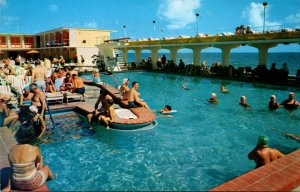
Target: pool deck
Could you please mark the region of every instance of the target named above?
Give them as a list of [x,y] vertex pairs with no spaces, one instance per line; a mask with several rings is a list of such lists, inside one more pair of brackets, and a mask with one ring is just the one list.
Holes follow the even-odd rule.
[[300,149],[299,149],[279,159],[259,168],[246,173],[227,182],[210,190],[211,191],[283,191],[300,190]]

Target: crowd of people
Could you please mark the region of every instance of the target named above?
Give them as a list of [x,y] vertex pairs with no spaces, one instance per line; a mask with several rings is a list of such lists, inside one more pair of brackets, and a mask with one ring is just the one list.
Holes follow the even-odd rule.
[[[254,160],[256,164],[256,168],[257,168],[271,162],[284,156],[281,152],[276,149],[270,148],[268,145],[268,140],[269,140],[267,136],[259,136],[258,142],[255,148],[247,155],[250,160]],[[296,100],[295,99],[295,93],[291,92],[290,91],[288,98],[280,103],[280,104],[276,101],[276,97],[277,96],[273,95],[270,96],[270,100],[268,104],[268,108],[272,111],[282,107],[289,110],[293,110],[297,109],[300,105],[300,103]],[[245,108],[251,107],[247,102],[246,98],[245,96],[241,96],[239,105],[243,106]],[[216,104],[220,102],[217,98],[217,97],[216,93],[212,93],[210,99],[209,97],[208,102]],[[290,134],[284,134],[287,136],[300,141],[300,137],[296,135]],[[230,91],[224,87],[226,86],[222,84],[221,87],[221,92],[223,93],[227,93]]]
[[[45,59],[44,61],[38,60],[34,62],[34,66],[30,61],[23,64],[16,62],[12,64],[9,59],[5,59],[0,67],[0,73],[2,77],[10,75],[15,75],[15,69],[23,67],[26,72],[24,79],[30,75],[30,83],[24,87],[22,94],[19,95],[19,101],[20,113],[13,112],[8,108],[8,104],[10,97],[1,93],[0,98],[1,119],[3,119],[1,126],[9,126],[11,129],[19,119],[21,126],[16,132],[19,144],[12,148],[9,154],[9,158],[12,168],[11,175],[7,187],[2,191],[10,191],[12,184],[17,188],[23,190],[33,190],[38,188],[46,182],[47,178],[51,179],[55,178],[48,166],[43,166],[42,156],[38,147],[30,145],[34,138],[42,138],[46,130],[45,115],[47,109],[46,92],[68,91],[84,95],[85,91],[84,83],[82,78],[78,77],[77,72],[68,67],[64,67],[59,65],[52,67],[52,63]],[[93,113],[87,116],[89,123],[103,123],[108,129],[111,122],[116,116],[113,104],[114,100],[106,89],[101,89],[100,94],[95,104]],[[264,136],[260,136],[256,147],[250,152],[248,156],[250,160],[255,160],[257,167],[264,165],[285,155],[279,151],[268,147],[268,138]],[[139,87],[139,83],[134,81],[129,88],[130,79],[123,79],[122,86],[118,87],[121,94],[122,101],[127,101],[129,108],[143,107],[150,110],[149,106],[140,98]],[[295,94],[291,91],[288,98],[279,104],[276,100],[276,95],[271,95],[268,108],[271,110],[275,110],[281,107],[288,109],[295,109],[300,106],[299,102],[295,100]],[[163,68],[168,65],[165,56],[158,59],[158,66]],[[219,104],[216,93],[212,93],[207,102]],[[250,107],[246,100],[246,96],[241,96],[239,104],[246,108]],[[160,112],[168,112],[172,110],[171,105],[167,105]],[[221,85],[221,92],[226,93],[230,92],[225,85]],[[184,84],[181,88],[189,90]],[[181,67],[185,67],[181,59]],[[274,72],[274,66],[269,70]],[[99,77],[98,72],[93,75]],[[33,176],[26,181],[29,175]]]
[[[90,127],[93,122],[97,124],[103,123],[108,129],[110,127],[110,123],[116,116],[116,114],[113,106],[114,102],[113,98],[109,95],[107,90],[105,89],[101,89],[100,94],[95,104],[93,113],[87,116]],[[151,110],[150,109],[146,102],[142,101],[140,98],[140,93],[138,92],[137,91],[139,87],[139,83],[135,81],[132,84],[131,88],[129,88],[129,84],[130,80],[128,78],[124,78],[122,82],[122,86],[119,86],[120,95],[123,102],[128,102],[128,107],[130,108],[143,107],[149,110]]]

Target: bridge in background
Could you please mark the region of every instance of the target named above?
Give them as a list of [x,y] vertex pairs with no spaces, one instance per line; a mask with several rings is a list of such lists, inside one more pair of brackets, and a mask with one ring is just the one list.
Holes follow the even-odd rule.
[[[119,42],[114,48],[122,51],[123,58],[123,62],[127,62],[128,51],[132,50],[135,51],[135,55],[136,63],[140,63],[141,59],[141,52],[144,50],[151,50],[151,55],[152,61],[156,61],[159,49],[166,49],[170,50],[170,59],[176,62],[177,58],[177,54],[178,50],[186,48],[193,50],[193,62],[195,66],[200,65],[201,53],[202,50],[208,48],[213,47],[221,49],[222,53],[222,65],[227,67],[230,63],[230,55],[231,49],[240,47],[241,46],[249,46],[254,47],[258,49],[258,61],[260,65],[267,65],[268,54],[268,50],[281,44],[287,45],[292,44],[296,44],[300,45],[300,30],[289,32],[278,32],[268,33],[252,34],[242,35],[220,36],[190,37],[192,38],[180,37],[179,38],[151,39],[152,38],[147,39],[132,41],[128,40],[123,42]],[[156,68],[156,62],[152,62],[153,68]]]

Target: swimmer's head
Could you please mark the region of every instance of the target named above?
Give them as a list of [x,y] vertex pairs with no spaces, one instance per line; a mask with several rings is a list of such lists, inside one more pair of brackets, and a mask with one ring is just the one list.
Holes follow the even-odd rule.
[[211,93],[211,97],[214,98],[216,97],[216,94],[215,93]]
[[241,96],[241,100],[246,100],[246,97],[245,96]]
[[267,136],[259,136],[258,139],[258,143],[257,143],[259,146],[268,145],[269,139]]
[[274,99],[275,101],[276,97],[275,95],[271,95],[270,98],[270,99]]
[[164,107],[170,111],[172,110],[172,107],[169,105],[167,105]]
[[290,92],[289,94],[289,98],[292,99],[293,99],[295,95],[294,92]]

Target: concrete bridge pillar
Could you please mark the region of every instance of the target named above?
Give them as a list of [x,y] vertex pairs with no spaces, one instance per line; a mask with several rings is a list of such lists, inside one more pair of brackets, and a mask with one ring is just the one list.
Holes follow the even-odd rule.
[[278,44],[253,44],[250,46],[257,48],[259,52],[258,55],[258,64],[261,65],[267,65],[268,59],[268,49],[274,47],[278,46],[276,45]]
[[122,56],[124,64],[125,63],[127,63],[128,54],[128,50],[126,49],[120,49],[122,52]]
[[135,53],[135,62],[137,66],[141,61],[141,53],[142,49],[140,48],[138,49],[134,49]]
[[193,51],[193,64],[196,66],[200,66],[201,54],[201,50],[210,47],[208,46],[195,46],[191,47],[186,47],[192,49]]
[[169,47],[170,53],[170,60],[173,60],[176,65],[177,63],[177,53],[178,49],[182,48],[180,47],[171,47],[170,49]]
[[154,47],[156,48],[151,48],[151,53],[152,65],[152,69],[156,69],[157,68],[156,64],[158,56],[158,50],[161,48]]
[[241,45],[237,45],[238,44],[234,45],[220,45],[214,46],[221,49],[222,51],[222,65],[225,66],[229,66],[230,62],[230,53],[231,49],[239,47]]

